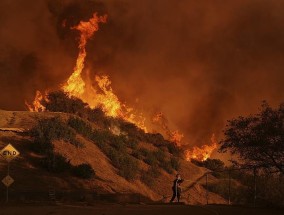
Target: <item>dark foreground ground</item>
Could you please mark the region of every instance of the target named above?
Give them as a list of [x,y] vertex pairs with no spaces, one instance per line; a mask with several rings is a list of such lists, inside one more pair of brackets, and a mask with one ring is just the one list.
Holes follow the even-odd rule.
[[3,215],[115,215],[119,214],[132,215],[186,215],[252,215],[284,215],[284,210],[275,209],[252,208],[229,206],[198,206],[176,205],[122,205],[111,204],[107,205],[85,206],[60,205],[54,206],[33,206],[29,205],[19,206],[10,206],[0,205],[0,214]]

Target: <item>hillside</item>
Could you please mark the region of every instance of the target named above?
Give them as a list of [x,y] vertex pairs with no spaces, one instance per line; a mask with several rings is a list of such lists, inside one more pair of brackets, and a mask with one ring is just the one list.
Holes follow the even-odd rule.
[[[51,141],[54,147],[53,151],[67,159],[73,167],[82,164],[89,164],[95,172],[95,176],[90,179],[82,179],[69,174],[68,172],[55,172],[49,171],[41,166],[41,162],[45,157],[41,154],[35,152],[32,148],[35,138],[31,136],[30,130],[36,126],[38,122],[47,119],[57,118],[66,123],[75,117],[74,114],[55,112],[37,112],[15,111],[6,111],[0,110],[0,145],[1,149],[10,142],[21,154],[10,166],[10,175],[15,179],[15,183],[10,188],[11,193],[18,194],[25,192],[48,192],[51,187],[57,191],[91,190],[99,194],[119,194],[124,193],[131,194],[135,193],[154,201],[170,201],[172,181],[175,178],[176,170],[170,171],[166,171],[161,166],[157,166],[158,174],[151,183],[146,183],[148,178],[146,177],[149,172],[150,165],[141,157],[131,157],[136,160],[140,169],[136,176],[132,179],[128,179],[123,177],[113,160],[108,157],[104,152],[94,141],[75,130],[76,138],[84,147],[78,147],[63,140],[59,140]],[[180,159],[179,162],[179,171],[185,180],[183,185],[184,191],[182,197],[185,202],[193,204],[205,204],[205,191],[203,187],[194,183],[205,174],[207,170],[196,166],[190,162]],[[160,151],[161,147],[152,143],[144,141],[138,141],[134,149],[138,152],[142,149],[149,152]],[[219,196],[209,192],[211,203],[222,203],[226,201]],[[5,161],[1,159],[0,166],[1,178],[5,178],[7,165]],[[166,159],[170,159],[173,155],[168,150],[164,150]],[[89,123],[94,130],[100,127],[94,123]],[[127,147],[125,150],[130,154],[135,150]],[[5,187],[1,184],[1,193],[4,194]],[[1,198],[5,197],[2,194]]]

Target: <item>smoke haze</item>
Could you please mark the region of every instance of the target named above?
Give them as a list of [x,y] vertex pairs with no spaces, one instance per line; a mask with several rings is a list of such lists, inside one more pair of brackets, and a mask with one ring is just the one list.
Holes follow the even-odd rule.
[[121,100],[143,112],[148,116],[161,111],[167,116],[170,128],[181,130],[185,135],[185,141],[197,145],[206,144],[214,132],[219,137],[227,119],[257,111],[261,101],[266,100],[274,106],[284,100],[284,12],[284,2],[276,0],[243,0],[237,1],[205,0],[201,1],[185,0],[176,1],[172,0],[110,0],[106,1],[78,0],[41,0],[1,0],[0,5],[0,87],[0,109],[25,110],[24,101],[32,99],[36,90],[57,89],[72,74],[78,51],[77,44],[78,32],[69,29],[81,20],[88,20],[96,10],[99,14],[108,14],[108,23],[100,25],[100,29],[87,44],[86,70],[90,71],[91,75],[100,74],[109,74],[113,89]]

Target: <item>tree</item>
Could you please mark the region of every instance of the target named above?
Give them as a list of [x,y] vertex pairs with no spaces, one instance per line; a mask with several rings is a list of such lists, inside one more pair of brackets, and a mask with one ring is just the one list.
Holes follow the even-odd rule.
[[236,164],[247,167],[261,167],[266,168],[271,171],[275,171],[284,173],[284,104],[281,104],[278,108],[274,109],[268,105],[267,101],[264,101],[260,109],[259,113],[245,117],[241,116],[235,119],[229,120],[224,132],[224,139],[220,141],[220,151],[224,153],[228,151],[237,156]]

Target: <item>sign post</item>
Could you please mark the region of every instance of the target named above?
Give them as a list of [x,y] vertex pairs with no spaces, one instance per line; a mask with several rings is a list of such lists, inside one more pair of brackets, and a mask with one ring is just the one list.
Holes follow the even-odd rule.
[[10,162],[17,157],[20,153],[10,144],[7,145],[7,146],[3,148],[0,152],[0,154],[7,162],[7,175],[6,177],[2,179],[2,183],[6,186],[6,202],[8,202],[9,198],[9,187],[14,183],[14,179],[10,176]]

